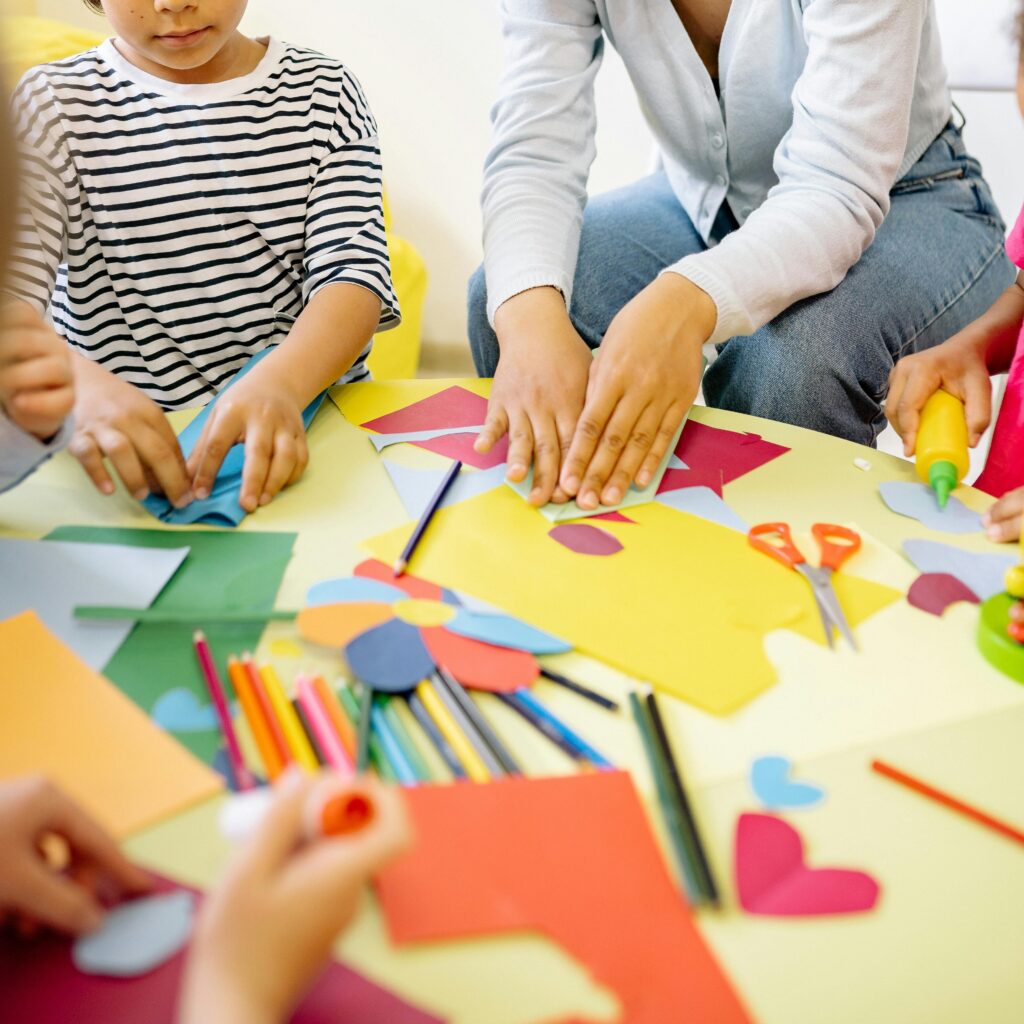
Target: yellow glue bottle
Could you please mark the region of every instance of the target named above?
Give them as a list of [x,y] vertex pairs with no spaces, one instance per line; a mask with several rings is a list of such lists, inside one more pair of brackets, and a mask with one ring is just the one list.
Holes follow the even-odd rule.
[[918,476],[933,489],[940,507],[945,508],[950,494],[965,477],[969,469],[968,434],[964,404],[943,389],[934,393],[923,408],[916,441],[916,465]]

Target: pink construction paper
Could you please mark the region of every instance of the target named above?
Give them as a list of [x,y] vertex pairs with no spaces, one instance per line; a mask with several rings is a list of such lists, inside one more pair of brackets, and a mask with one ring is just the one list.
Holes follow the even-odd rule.
[[412,442],[413,445],[461,462],[478,469],[487,469],[507,462],[509,443],[507,435],[501,438],[487,454],[477,453],[473,447],[478,435],[462,433],[447,435],[428,440]]
[[687,469],[668,469],[665,474],[657,490],[657,495],[676,490],[697,487],[706,487],[714,491],[719,497],[723,497],[723,474],[722,470],[712,469],[693,470]]
[[927,613],[941,617],[952,604],[965,601],[974,604],[981,604],[979,596],[957,577],[947,573],[924,573],[915,580],[908,591],[907,600],[909,604]]
[[[687,421],[674,453],[689,467],[690,472],[720,473],[717,489],[759,468],[789,451],[786,447],[767,441],[757,435],[740,433],[707,426],[691,419]],[[693,486],[692,482],[686,485],[680,484],[675,486]]]
[[615,536],[605,531],[587,524],[574,523],[557,525],[548,532],[549,537],[570,550],[580,554],[599,556],[609,556],[623,550],[623,545]]
[[772,815],[745,813],[738,819],[735,842],[735,877],[739,903],[748,913],[769,916],[816,916],[846,914],[868,911],[877,903],[880,891],[879,883],[865,871],[843,868],[809,868],[804,861],[804,843],[799,833],[783,819]]
[[617,522],[622,523],[635,524],[635,520],[632,519],[620,512],[616,511],[593,516],[589,520],[591,523],[596,522]]

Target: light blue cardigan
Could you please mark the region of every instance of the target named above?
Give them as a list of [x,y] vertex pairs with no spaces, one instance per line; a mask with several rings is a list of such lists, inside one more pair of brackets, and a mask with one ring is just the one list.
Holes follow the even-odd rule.
[[721,101],[670,0],[501,0],[506,67],[493,115],[494,139],[485,167],[483,210],[489,316],[503,301],[528,288],[552,284],[570,301],[589,169],[595,155],[594,85],[606,37],[622,56],[658,145],[673,190],[705,242],[725,198],[742,226],[718,245],[668,268],[691,279],[712,297],[719,312],[712,342],[752,333],[800,299],[833,289],[863,254],[889,210],[889,192],[946,125],[952,109],[931,0],[733,0],[720,50]]

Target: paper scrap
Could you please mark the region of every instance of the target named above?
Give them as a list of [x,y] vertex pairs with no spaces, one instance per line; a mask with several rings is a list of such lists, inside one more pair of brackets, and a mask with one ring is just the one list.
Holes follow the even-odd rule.
[[442,428],[430,430],[385,434],[367,434],[368,438],[376,450],[380,452],[389,447],[399,444],[408,443],[420,447],[424,447],[424,443],[458,434],[476,435],[482,427],[481,424],[473,427]]
[[746,434],[712,427],[689,419],[675,448],[675,454],[684,461],[692,472],[721,474],[722,484],[727,484],[740,478],[788,452],[788,448],[766,440],[755,434]]
[[855,458],[853,461],[854,466],[864,472],[869,472],[872,467],[870,462],[863,458]]
[[317,582],[307,591],[306,602],[308,606],[316,606],[342,603],[379,602],[388,604],[405,599],[406,593],[394,585],[378,580],[353,576],[336,578]]
[[[409,517],[418,521],[429,504],[446,474],[446,470],[418,469],[409,467],[384,459],[384,465]],[[441,504],[442,508],[473,497],[487,490],[500,486],[504,481],[506,467],[503,463],[488,469],[475,471],[464,469],[460,472],[446,494]]]
[[965,506],[956,496],[950,496],[944,509],[940,507],[935,494],[929,486],[923,483],[903,481],[884,481],[879,486],[879,493],[886,505],[895,513],[915,520],[932,530],[953,534],[964,534],[982,531],[981,515]]
[[657,501],[666,506],[698,517],[746,535],[749,528],[747,523],[734,512],[724,499],[709,488],[701,486],[665,492],[657,495]]
[[467,609],[460,609],[452,620],[444,624],[450,632],[496,646],[522,650],[537,655],[564,654],[572,649],[571,644],[546,632],[537,629],[519,620],[503,614],[483,614]]
[[1018,563],[1018,557],[1013,554],[986,554],[970,551],[939,542],[920,539],[913,539],[903,542],[904,553],[920,572],[953,575],[983,601],[1004,590],[1004,578],[1007,571]]
[[580,523],[570,523],[554,526],[548,533],[549,537],[569,550],[579,554],[605,557],[616,554],[623,549],[623,545],[613,534],[588,524]]
[[792,765],[788,758],[780,756],[764,756],[756,759],[751,766],[750,777],[750,785],[755,795],[765,808],[771,810],[806,807],[820,802],[825,795],[823,790],[819,787],[807,782],[796,781],[791,777]]
[[154,722],[166,731],[174,733],[184,733],[210,731],[218,729],[218,719],[214,706],[210,703],[201,703],[193,691],[186,688],[175,688],[164,693],[153,706],[151,717]]
[[383,434],[406,433],[469,427],[479,428],[486,420],[488,400],[460,386],[455,385],[384,415],[376,417],[360,424],[364,429]]
[[345,656],[354,677],[378,691],[393,693],[409,691],[435,670],[434,660],[421,639],[419,629],[395,618],[391,619],[353,638],[345,647]]
[[723,495],[724,475],[721,470],[709,469],[696,470],[670,469],[665,474],[657,492],[658,496],[664,493],[687,488],[705,487],[711,490],[720,497]]
[[76,967],[85,973],[122,978],[139,976],[154,970],[184,948],[191,936],[195,905],[194,896],[185,890],[136,899],[122,904],[109,911],[100,929],[77,939],[72,947],[72,958]]
[[907,600],[912,606],[930,614],[941,617],[950,606],[959,602],[966,602],[980,605],[980,598],[957,577],[948,573],[923,573],[912,584],[907,595]]
[[512,692],[535,682],[539,675],[539,665],[531,652],[500,647],[455,634],[442,627],[422,629],[422,637],[436,663],[444,668],[464,686],[471,689],[494,692]]

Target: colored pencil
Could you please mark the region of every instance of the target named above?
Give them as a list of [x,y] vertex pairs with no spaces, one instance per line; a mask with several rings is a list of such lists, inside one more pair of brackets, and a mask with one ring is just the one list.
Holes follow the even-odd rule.
[[195,652],[213,704],[222,735],[225,741],[228,760],[237,785],[240,790],[247,790],[255,787],[255,781],[246,765],[235,733],[222,683],[216,669],[211,651],[203,633],[197,630],[193,636]]
[[302,704],[297,696],[290,699],[290,703],[307,741],[317,762],[318,769],[326,766],[327,762],[325,753],[319,744],[319,740],[313,729]]
[[386,718],[382,707],[374,700],[370,708],[370,718],[373,730],[380,742],[381,747],[388,759],[399,783],[405,786],[416,786],[419,781],[413,768]]
[[720,902],[719,892],[682,777],[655,694],[649,690],[646,694],[646,704],[659,748],[667,770],[667,780],[675,802],[680,810],[686,835],[696,854],[696,873],[708,902],[717,907]]
[[212,612],[204,610],[148,608],[144,609],[116,606],[81,605],[74,608],[73,618],[85,620],[97,620],[132,621],[151,624],[184,624],[261,623],[271,621],[293,621],[299,612],[287,610],[225,610]]
[[618,711],[620,705],[615,701],[557,672],[542,666],[539,673],[545,678],[608,710]]
[[459,779],[466,777],[466,771],[448,742],[427,710],[417,693],[411,692],[405,695],[405,700],[411,713],[428,737],[454,778]]
[[615,767],[612,763],[560,719],[549,710],[525,687],[515,691],[516,698],[538,716],[542,718],[585,758],[598,768],[611,769]]
[[312,678],[312,683],[328,716],[348,755],[349,762],[354,765],[358,741],[356,732],[341,706],[336,691],[326,681],[323,676],[317,675]]
[[660,753],[648,710],[637,694],[630,692],[629,699],[634,719],[641,738],[663,819],[688,902],[693,906],[702,905],[706,897],[696,866],[696,852],[686,836],[680,810],[675,802],[668,782],[666,766]]
[[[389,782],[398,782],[387,758],[382,751],[377,737],[371,733],[368,739],[368,757],[375,770],[382,780]],[[360,716],[360,709],[358,700],[348,684],[342,686],[338,692],[339,700],[354,729],[358,731]]]
[[398,577],[404,574],[413,555],[424,534],[443,501],[445,496],[457,477],[462,467],[461,461],[455,461],[445,475],[423,513],[402,553],[393,568],[393,576]]
[[242,663],[262,712],[266,724],[281,763],[282,768],[294,763],[294,758],[278,721],[262,678],[257,667],[250,654],[244,653]]
[[515,694],[503,693],[497,693],[496,696],[504,703],[515,711],[571,759],[578,762],[586,762],[586,759],[579,749],[567,741],[559,730],[555,729],[548,721],[538,715],[525,705],[520,702]]
[[880,760],[873,760],[870,765],[874,771],[949,809],[958,813],[1024,846],[1024,831],[985,812],[912,776]]
[[310,745],[305,732],[274,668],[270,665],[263,665],[259,670],[274,713],[295,762],[308,771],[315,773],[319,770],[319,763]]
[[418,782],[431,782],[430,770],[406,725],[398,711],[397,698],[390,695],[378,695],[376,701],[381,708],[385,719],[413,770]]
[[369,743],[372,729],[371,712],[373,704],[373,689],[364,684],[359,702],[359,711],[357,731],[357,745],[356,772],[363,773],[367,768],[369,760]]
[[328,712],[320,698],[312,676],[300,675],[296,681],[298,701],[305,712],[305,717],[317,739],[320,748],[328,765],[337,772],[347,777],[354,773],[354,764],[344,747]]
[[511,775],[522,775],[522,769],[507,747],[494,730],[478,706],[467,691],[457,679],[444,669],[439,669],[437,675],[443,685],[445,685],[462,710],[496,758],[504,772]]
[[267,722],[245,667],[236,657],[232,656],[228,660],[228,675],[241,706],[260,756],[264,771],[270,781],[276,779],[283,769],[283,764],[270,732]]
[[467,739],[485,765],[491,777],[500,777],[506,774],[501,762],[475,725],[473,720],[464,709],[443,680],[436,673],[431,679],[437,696],[444,705],[462,733]]
[[487,782],[492,777],[485,763],[474,746],[460,728],[456,720],[451,714],[432,683],[428,679],[416,686],[417,695],[465,769],[466,774],[473,782]]

